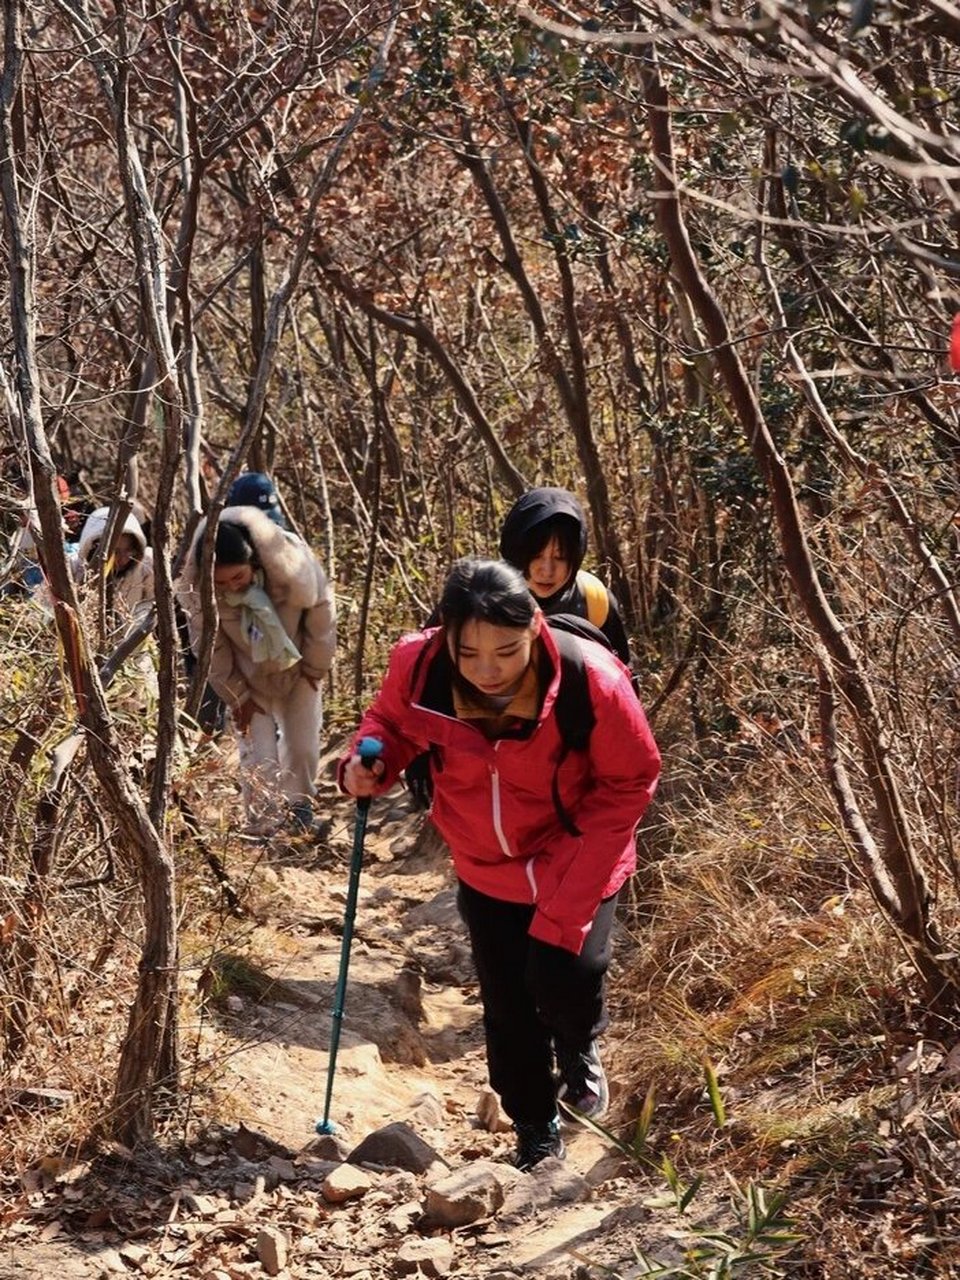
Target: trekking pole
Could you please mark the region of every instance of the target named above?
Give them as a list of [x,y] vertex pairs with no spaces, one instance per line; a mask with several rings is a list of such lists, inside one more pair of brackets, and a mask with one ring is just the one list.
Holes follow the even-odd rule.
[[[331,1029],[326,1092],[323,1117],[316,1122],[315,1131],[320,1134],[333,1134],[336,1128],[329,1118],[335,1068],[343,1017],[348,968],[362,863],[364,841],[370,797],[357,797],[354,838],[342,939],[340,963],[335,995]],[[370,769],[382,753],[383,745],[379,739],[365,736],[356,747],[363,766]]]

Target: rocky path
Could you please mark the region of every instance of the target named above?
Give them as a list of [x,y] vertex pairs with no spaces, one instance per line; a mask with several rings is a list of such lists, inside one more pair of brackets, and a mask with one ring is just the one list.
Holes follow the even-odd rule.
[[[339,961],[353,827],[353,806],[327,789],[334,822],[327,846],[267,850],[257,876],[256,922],[247,938],[253,953],[267,958],[271,983],[253,992],[237,982],[198,1032],[210,1079],[197,1079],[197,1088],[212,1090],[223,1125],[165,1168],[146,1168],[124,1152],[108,1152],[92,1163],[28,1171],[23,1190],[32,1207],[0,1233],[0,1280],[132,1276],[225,1280],[265,1276],[374,1280],[395,1276],[565,1277],[636,1274],[635,1244],[664,1256],[670,1222],[643,1203],[652,1190],[637,1170],[597,1134],[578,1128],[567,1135],[568,1156],[521,1175],[508,1164],[513,1138],[486,1086],[480,1009],[446,855],[400,794],[375,802],[371,810],[330,1114],[336,1134],[319,1138],[313,1125],[324,1109],[333,1000]],[[616,1044],[605,1048],[616,1100]]]

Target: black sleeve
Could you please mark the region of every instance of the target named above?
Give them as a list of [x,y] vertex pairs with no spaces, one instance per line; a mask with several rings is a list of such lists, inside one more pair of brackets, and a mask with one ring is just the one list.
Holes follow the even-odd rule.
[[411,795],[414,809],[426,811],[431,807],[433,795],[432,753],[428,751],[420,754],[411,760],[404,771],[404,779]]
[[618,603],[612,593],[608,590],[608,601],[609,605],[607,617],[601,629],[611,644],[615,653],[628,666],[632,665],[628,640]]

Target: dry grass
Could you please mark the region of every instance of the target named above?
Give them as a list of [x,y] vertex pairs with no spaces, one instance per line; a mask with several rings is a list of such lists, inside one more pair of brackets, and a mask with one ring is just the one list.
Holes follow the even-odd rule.
[[[657,862],[644,874],[645,892],[627,913],[635,945],[616,982],[617,1029],[628,1029],[617,1067],[626,1080],[619,1132],[629,1140],[651,1086],[657,1096],[648,1149],[657,1160],[665,1152],[688,1179],[703,1171],[712,1183],[729,1174],[740,1185],[756,1181],[788,1192],[788,1210],[808,1237],[785,1273],[795,1277],[948,1275],[956,1260],[947,1220],[956,1202],[960,1108],[953,1104],[948,1043],[931,1043],[926,1066],[903,1075],[904,1056],[923,1034],[924,1015],[903,950],[851,868],[820,784],[816,757],[772,749],[713,760],[704,778],[690,761],[658,808]],[[718,1129],[706,1087],[705,1062],[716,1072],[727,1121]],[[882,1215],[888,1269],[882,1270],[875,1221]]]
[[[135,987],[141,942],[140,888],[119,834],[104,814],[92,774],[82,752],[75,759],[54,816],[55,836],[47,851],[39,806],[50,779],[50,751],[70,732],[73,709],[61,696],[62,674],[49,621],[30,601],[3,599],[4,644],[0,668],[0,802],[7,805],[8,826],[0,875],[0,1016],[6,1033],[20,998],[17,958],[27,941],[35,946],[24,1010],[26,1029],[22,1047],[4,1064],[0,1152],[11,1175],[52,1154],[79,1150],[111,1107],[113,1076]],[[185,982],[181,991],[182,1043],[195,1057],[184,1072],[189,1081],[212,1073],[209,1061],[200,1073],[197,1062],[206,1051],[197,992],[188,975],[229,943],[241,946],[252,925],[230,919],[222,892],[178,808],[167,814],[167,835],[176,860]],[[221,859],[239,895],[249,895],[257,870],[256,853],[236,855],[237,789],[233,765],[214,749],[199,753],[184,743],[174,761],[177,787],[202,810],[204,847]],[[120,677],[109,694],[126,760],[145,782],[151,761],[151,690],[145,667]],[[16,745],[29,747],[25,764],[14,769],[9,761]]]

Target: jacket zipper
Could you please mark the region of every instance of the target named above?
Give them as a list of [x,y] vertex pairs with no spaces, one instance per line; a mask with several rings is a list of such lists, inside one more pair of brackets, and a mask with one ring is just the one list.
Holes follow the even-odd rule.
[[[509,845],[502,828],[500,794],[500,775],[495,765],[491,764],[489,768],[491,783],[492,821],[497,838],[502,850],[507,857],[514,858],[515,854]],[[495,743],[494,750],[499,745]]]
[[[488,767],[491,781],[491,803],[493,828],[502,851],[508,858],[515,859],[517,855],[512,849],[502,828],[499,777],[497,766],[491,763]],[[533,857],[524,859],[524,868],[531,890],[532,900],[537,901],[537,888]],[[411,703],[418,709],[440,718],[456,722],[456,717],[451,717],[419,703]],[[493,743],[494,753],[499,749],[500,744],[499,740]]]
[[[501,847],[506,856],[514,860],[517,856],[510,847],[502,830],[500,798],[499,773],[495,765],[490,765],[490,771],[492,794],[492,813],[494,829]],[[538,893],[534,867],[535,857],[524,858],[523,864],[526,877],[530,886],[532,902],[537,902]]]

